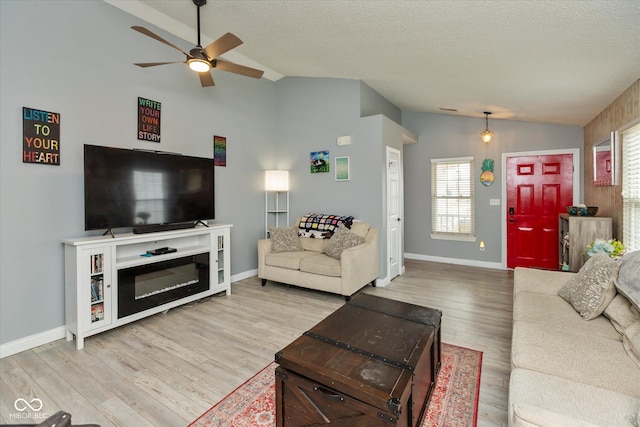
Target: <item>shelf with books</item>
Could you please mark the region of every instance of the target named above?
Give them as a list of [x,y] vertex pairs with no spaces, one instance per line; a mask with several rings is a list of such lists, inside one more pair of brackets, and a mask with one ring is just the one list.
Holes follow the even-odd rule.
[[[65,295],[67,340],[76,339],[76,348],[83,348],[85,338],[172,308],[224,291],[228,296],[231,292],[230,261],[230,225],[212,224],[208,227],[143,234],[124,234],[115,238],[91,236],[65,240]],[[148,274],[144,269],[163,272],[162,268],[154,270],[157,266],[172,265],[165,270],[174,269],[174,263],[186,258],[193,258],[207,265],[207,287],[193,292],[185,292],[184,296],[152,305],[132,314],[121,314],[121,298],[147,299],[147,294],[128,294],[132,288],[127,285],[126,272],[141,267],[142,275]],[[175,249],[175,252],[151,256],[148,251],[166,247]],[[174,288],[168,287],[160,289],[171,293]],[[205,283],[198,272],[198,283]]]

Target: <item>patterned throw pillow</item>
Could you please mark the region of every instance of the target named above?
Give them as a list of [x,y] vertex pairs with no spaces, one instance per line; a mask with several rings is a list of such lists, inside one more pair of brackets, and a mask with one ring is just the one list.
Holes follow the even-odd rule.
[[279,228],[273,227],[269,227],[269,233],[272,244],[272,253],[303,251],[296,227],[285,227]]
[[340,225],[337,230],[329,240],[325,243],[323,251],[329,256],[336,259],[340,259],[343,251],[344,250],[358,245],[364,243],[365,239],[362,237],[350,231],[344,225]]
[[585,263],[577,274],[571,279],[558,291],[558,295],[571,304],[576,311],[586,320],[590,320],[600,315],[615,296],[616,292],[614,284],[614,280],[620,267],[620,262],[612,259],[605,253],[599,253],[591,258]]
[[640,251],[636,251],[625,254],[622,258],[622,262],[618,276],[615,282],[615,285],[619,293],[623,294],[640,311]]

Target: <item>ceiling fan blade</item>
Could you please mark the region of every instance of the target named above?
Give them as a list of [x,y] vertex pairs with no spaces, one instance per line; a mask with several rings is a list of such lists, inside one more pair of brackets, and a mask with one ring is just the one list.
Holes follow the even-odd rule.
[[231,33],[227,33],[222,36],[204,48],[204,50],[208,57],[212,60],[236,47],[243,43],[239,38]]
[[208,72],[203,72],[199,73],[198,72],[202,88],[203,87],[206,87],[215,86],[215,84],[212,76],[209,70]]
[[261,78],[264,72],[261,70],[256,69],[234,63],[217,59],[214,68],[225,71],[243,75],[254,78],[259,79]]
[[175,62],[162,62],[142,63],[135,63],[133,64],[143,68],[156,66],[161,65],[177,63],[185,63],[185,61],[179,61]]
[[131,28],[154,39],[171,47],[183,53],[184,55],[189,56],[188,54],[181,49],[147,29],[143,27],[139,26],[132,26]]

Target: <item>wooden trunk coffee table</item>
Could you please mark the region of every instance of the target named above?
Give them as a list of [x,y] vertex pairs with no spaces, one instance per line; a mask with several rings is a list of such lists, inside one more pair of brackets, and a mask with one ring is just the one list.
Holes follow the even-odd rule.
[[359,294],[275,355],[276,362],[280,365],[276,369],[276,426],[281,427],[298,427],[315,425],[366,426],[419,426],[434,387],[440,365],[440,331],[441,311],[366,294]]

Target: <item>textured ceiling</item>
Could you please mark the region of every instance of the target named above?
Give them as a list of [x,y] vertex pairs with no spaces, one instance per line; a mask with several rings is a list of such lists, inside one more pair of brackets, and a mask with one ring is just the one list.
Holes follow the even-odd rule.
[[[265,70],[265,78],[276,80],[284,76],[335,77],[361,80],[404,111],[444,113],[441,108],[457,109],[459,115],[483,117],[483,111],[493,111],[493,118],[577,125],[585,125],[640,77],[640,0],[519,0],[455,0],[445,1],[423,0],[210,0],[201,8],[202,46],[231,31],[245,43],[226,55],[226,59]],[[180,46],[187,51],[197,43],[196,8],[191,0],[104,0],[186,41]],[[182,60],[179,53],[168,47],[165,58],[139,58],[140,62]]]

